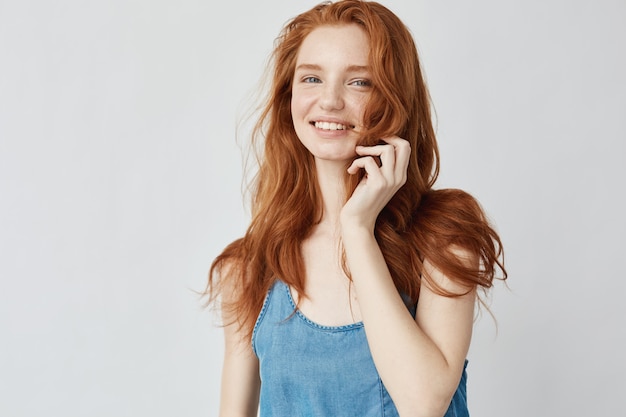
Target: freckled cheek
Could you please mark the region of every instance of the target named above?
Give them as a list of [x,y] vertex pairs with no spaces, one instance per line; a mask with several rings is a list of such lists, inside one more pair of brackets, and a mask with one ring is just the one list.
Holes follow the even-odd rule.
[[363,126],[363,118],[366,108],[367,100],[362,97],[358,97],[360,98],[355,98],[351,101],[350,106],[351,112],[354,116],[356,122]]
[[291,109],[293,114],[298,113],[300,112],[305,108],[306,98],[302,93],[296,92],[292,92],[291,103]]

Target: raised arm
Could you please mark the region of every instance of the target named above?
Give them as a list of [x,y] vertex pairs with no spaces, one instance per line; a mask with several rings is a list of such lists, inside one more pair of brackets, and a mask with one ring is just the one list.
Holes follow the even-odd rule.
[[[444,290],[464,295],[452,298],[439,295],[422,280],[416,318],[412,318],[395,286],[374,233],[376,218],[382,209],[405,182],[410,149],[408,141],[395,137],[384,140],[389,144],[370,147],[357,147],[358,158],[347,171],[354,174],[360,169],[366,170],[366,175],[342,210],[341,217],[342,238],[348,267],[352,277],[371,352],[378,371],[401,416],[443,416],[458,385],[471,338],[476,295],[474,289],[464,288],[432,266],[426,258],[423,274],[428,274],[432,281]],[[470,268],[477,259],[471,259],[468,254],[459,250],[455,252]],[[374,157],[380,158],[380,167]]]
[[[474,290],[457,298],[444,297],[431,290],[423,281],[415,321],[411,316],[396,289],[375,239],[356,233],[351,237],[344,237],[344,244],[348,263],[356,291],[370,349],[378,371],[401,416],[419,416],[440,417],[444,415],[460,380],[471,337],[476,296]],[[425,266],[433,281],[448,291],[462,293],[466,291],[426,262]]]

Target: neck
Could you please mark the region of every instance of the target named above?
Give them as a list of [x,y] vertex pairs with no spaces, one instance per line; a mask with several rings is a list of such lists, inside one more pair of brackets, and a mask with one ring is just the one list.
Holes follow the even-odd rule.
[[345,162],[316,160],[316,170],[317,178],[322,198],[324,213],[320,224],[337,230],[338,226],[340,212],[345,202],[345,197],[344,178],[346,174],[346,166]]

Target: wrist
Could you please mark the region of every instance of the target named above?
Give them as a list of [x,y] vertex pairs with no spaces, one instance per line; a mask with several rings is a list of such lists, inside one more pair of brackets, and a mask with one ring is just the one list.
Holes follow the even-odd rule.
[[341,231],[341,235],[344,242],[347,240],[358,239],[359,241],[370,238],[374,238],[375,223],[370,224],[367,222],[358,221],[357,219],[348,219],[340,218]]

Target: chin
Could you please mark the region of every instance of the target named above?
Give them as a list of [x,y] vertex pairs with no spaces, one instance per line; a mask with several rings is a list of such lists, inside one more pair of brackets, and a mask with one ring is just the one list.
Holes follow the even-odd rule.
[[319,153],[315,154],[315,152],[313,155],[316,160],[322,161],[326,163],[333,163],[345,165],[346,167],[356,158],[356,154],[352,153],[340,154],[335,153],[333,154]]

